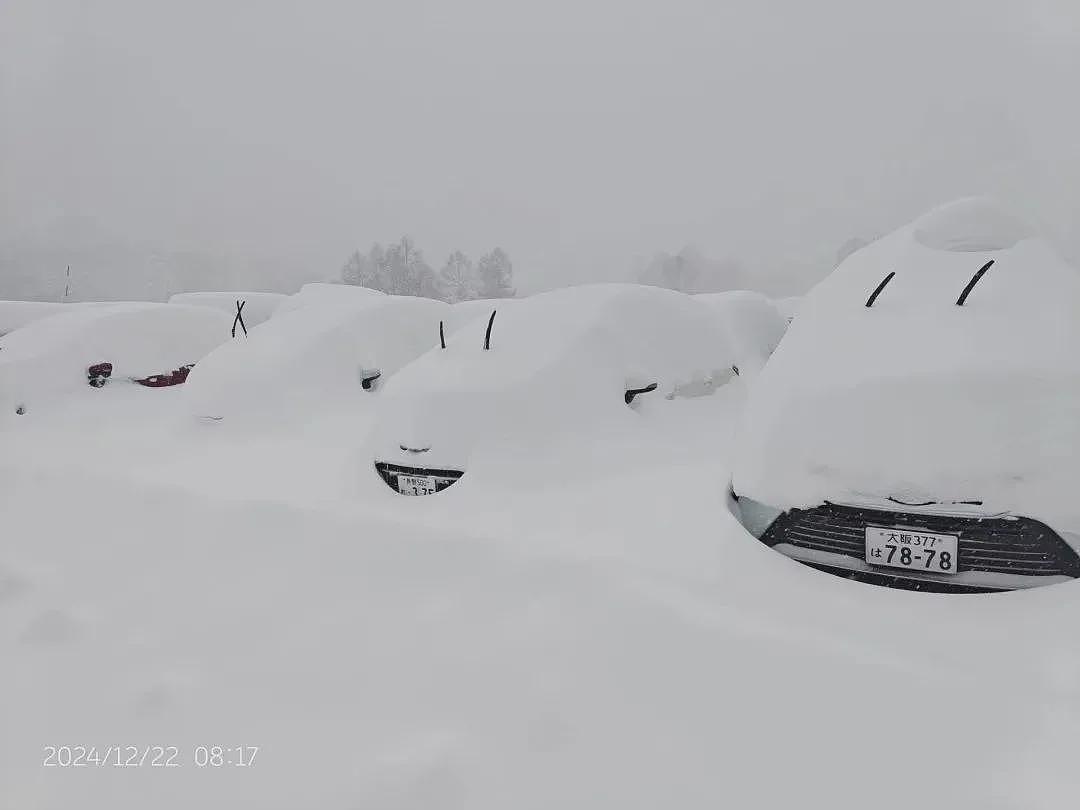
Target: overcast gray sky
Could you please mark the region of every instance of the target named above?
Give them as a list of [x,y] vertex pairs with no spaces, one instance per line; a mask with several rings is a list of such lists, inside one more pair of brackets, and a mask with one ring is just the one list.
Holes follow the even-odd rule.
[[936,203],[969,193],[995,193],[1030,214],[1074,257],[1080,250],[1074,226],[1080,176],[1075,85],[1080,76],[1080,9],[1070,0],[533,0],[325,0],[287,3],[228,0],[0,0],[0,239],[67,217],[89,216],[114,232],[169,248],[273,254],[309,270],[334,270],[351,249],[410,232],[435,264],[454,246],[475,253],[499,243],[512,254],[525,287],[624,275],[635,257],[693,242],[715,257],[733,256],[764,273],[803,273],[827,266],[843,240],[890,229]]

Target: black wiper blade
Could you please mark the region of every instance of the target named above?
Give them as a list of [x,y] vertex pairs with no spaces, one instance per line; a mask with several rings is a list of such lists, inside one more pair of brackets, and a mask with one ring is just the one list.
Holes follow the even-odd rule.
[[908,502],[891,496],[887,496],[887,500],[905,506],[922,507],[936,505],[946,506],[955,505],[962,505],[979,506],[983,505],[983,501],[979,500],[940,501]]
[[963,306],[972,290],[990,267],[995,263],[993,259],[982,266],[975,274],[968,283],[955,303],[958,306]]
[[895,271],[891,271],[880,283],[872,293],[865,303],[866,308],[870,308],[883,290],[893,278],[896,274]]

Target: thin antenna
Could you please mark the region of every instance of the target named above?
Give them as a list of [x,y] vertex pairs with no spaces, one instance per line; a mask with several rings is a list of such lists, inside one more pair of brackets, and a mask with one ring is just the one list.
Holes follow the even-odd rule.
[[866,301],[865,305],[868,309],[872,306],[880,294],[896,274],[895,271],[891,271],[881,282]]
[[497,310],[493,310],[489,319],[486,330],[483,349],[486,350],[490,350],[490,337],[493,323]]
[[247,301],[235,300],[237,310],[232,326],[231,335],[235,339],[237,323],[242,329],[246,337],[248,333],[242,317],[242,311]]
[[440,344],[442,349],[446,350],[446,345],[444,331],[444,325],[442,320],[440,320],[439,325],[439,330]]
[[955,303],[958,306],[963,306],[974,287],[979,281],[990,267],[994,264],[994,260],[990,260],[978,270],[968,283]]

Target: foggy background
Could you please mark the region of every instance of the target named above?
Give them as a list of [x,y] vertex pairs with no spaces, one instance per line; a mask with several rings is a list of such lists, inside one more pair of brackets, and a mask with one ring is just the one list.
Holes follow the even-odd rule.
[[258,288],[291,291],[306,280],[337,279],[350,253],[409,234],[436,269],[455,248],[475,256],[499,246],[511,256],[519,293],[583,281],[637,279],[656,252],[684,250],[739,269],[739,280],[775,295],[801,293],[831,269],[844,242],[883,234],[935,204],[972,193],[992,193],[1029,215],[1073,261],[1080,255],[1075,213],[1080,199],[1080,141],[1077,137],[1080,11],[1070,0],[775,0],[533,0],[422,0],[283,2],[108,0],[0,0],[0,298],[55,298],[70,263],[75,298],[159,297],[186,289]]

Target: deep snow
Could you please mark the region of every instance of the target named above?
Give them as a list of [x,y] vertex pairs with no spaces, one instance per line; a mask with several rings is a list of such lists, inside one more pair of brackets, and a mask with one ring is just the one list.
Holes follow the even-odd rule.
[[[388,491],[342,438],[354,414],[334,413],[304,436],[239,436],[187,419],[178,390],[162,391],[176,410],[149,414],[130,389],[104,389],[90,412],[5,434],[0,481],[5,537],[0,552],[0,806],[41,808],[252,807],[268,808],[833,807],[973,807],[1060,807],[1080,788],[1072,762],[1080,734],[1080,646],[1075,629],[1080,590],[1073,584],[987,598],[956,598],[888,591],[838,580],[788,561],[749,538],[726,510],[726,456],[741,392],[731,386],[725,396],[673,401],[642,415],[656,429],[635,444],[587,436],[573,449],[582,464],[466,479],[436,498],[403,498]],[[43,745],[176,745],[184,765],[177,768],[42,768]],[[193,748],[203,744],[259,746],[255,767],[212,770],[192,765]],[[100,426],[90,433],[77,427],[91,417]]]
[[[500,453],[437,497],[396,496],[377,477],[364,450],[375,413],[332,398],[315,418],[281,427],[195,420],[182,389],[162,389],[149,408],[137,387],[108,387],[0,431],[0,808],[298,808],[425,810],[432,808],[882,807],[1047,808],[1071,805],[1080,785],[1073,763],[1080,740],[1080,583],[985,597],[954,597],[894,591],[838,580],[790,561],[749,538],[728,509],[729,464],[748,382],[739,378],[707,398],[643,399],[635,417],[608,431],[533,437],[526,469],[517,451]],[[43,767],[44,746],[177,746],[179,768]],[[192,762],[196,745],[259,746],[253,767],[199,768]]]

